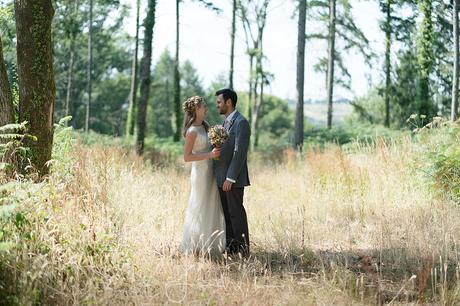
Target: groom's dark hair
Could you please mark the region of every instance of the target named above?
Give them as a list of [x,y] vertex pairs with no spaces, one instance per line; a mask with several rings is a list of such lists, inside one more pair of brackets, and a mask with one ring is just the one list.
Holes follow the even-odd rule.
[[225,89],[218,90],[215,94],[215,96],[219,96],[221,93],[223,96],[224,101],[227,101],[229,98],[232,102],[233,107],[236,107],[237,102],[238,98],[236,92],[233,90],[229,88],[223,88]]

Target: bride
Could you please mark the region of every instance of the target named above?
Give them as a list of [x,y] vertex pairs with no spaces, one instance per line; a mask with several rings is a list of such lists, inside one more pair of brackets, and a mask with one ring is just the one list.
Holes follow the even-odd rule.
[[183,109],[185,113],[183,135],[185,139],[184,152],[184,162],[192,162],[191,175],[191,191],[188,204],[186,211],[182,245],[181,246],[182,251],[187,254],[195,254],[212,253],[217,252],[222,253],[225,247],[225,221],[220,200],[217,186],[213,171],[213,164],[212,159],[220,156],[220,149],[216,148],[210,150],[210,145],[207,133],[210,125],[204,120],[207,112],[207,107],[202,98],[197,95],[186,100],[183,104]]

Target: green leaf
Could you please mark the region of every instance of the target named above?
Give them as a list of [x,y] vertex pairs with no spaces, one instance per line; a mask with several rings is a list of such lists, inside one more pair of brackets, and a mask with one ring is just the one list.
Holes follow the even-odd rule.
[[5,219],[12,215],[17,206],[16,204],[11,204],[7,205],[4,205],[0,206],[0,219]]
[[70,116],[67,116],[59,120],[59,125],[62,126],[67,122],[69,122],[72,118],[72,116],[68,115]]
[[12,165],[8,163],[0,162],[0,171],[7,171],[11,169],[12,167]]
[[12,249],[15,245],[15,243],[11,242],[0,242],[0,252],[7,252]]
[[0,127],[0,133],[6,132],[9,131],[24,131],[26,128],[27,121],[22,122],[24,123],[16,124],[8,124]]
[[0,186],[0,197],[3,194],[7,193],[11,191],[16,188],[17,184],[16,182],[11,182],[1,185]]
[[24,136],[20,134],[9,133],[7,134],[0,134],[0,139],[11,140],[20,139]]

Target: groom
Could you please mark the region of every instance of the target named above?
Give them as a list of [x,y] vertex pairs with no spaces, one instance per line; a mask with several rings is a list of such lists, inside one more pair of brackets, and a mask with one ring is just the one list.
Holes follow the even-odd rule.
[[231,254],[236,254],[240,252],[244,256],[249,255],[249,238],[247,218],[243,203],[244,187],[250,185],[248,173],[247,160],[247,156],[250,139],[250,127],[248,121],[235,109],[237,102],[237,93],[231,89],[226,88],[216,92],[217,106],[220,114],[225,116],[224,127],[228,132],[229,136],[227,141],[222,147],[219,159],[214,161],[214,168],[218,186],[226,224],[226,229],[227,251]]

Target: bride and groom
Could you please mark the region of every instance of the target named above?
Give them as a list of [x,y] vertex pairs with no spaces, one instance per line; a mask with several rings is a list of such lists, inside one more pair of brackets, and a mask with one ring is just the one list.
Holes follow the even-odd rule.
[[231,255],[240,253],[244,256],[249,255],[249,238],[246,212],[243,205],[244,187],[250,186],[247,164],[247,155],[250,138],[250,129],[248,121],[236,110],[237,98],[236,92],[231,89],[223,89],[216,92],[216,101],[218,112],[226,118],[223,126],[229,135],[226,141],[220,148],[211,148],[208,136],[209,125],[205,120],[208,107],[200,96],[195,96],[188,99],[183,103],[183,109],[185,113],[183,135],[185,139],[184,150],[184,162],[192,162],[191,175],[191,191],[186,212],[183,239],[181,247],[182,251],[188,254],[226,252]]

